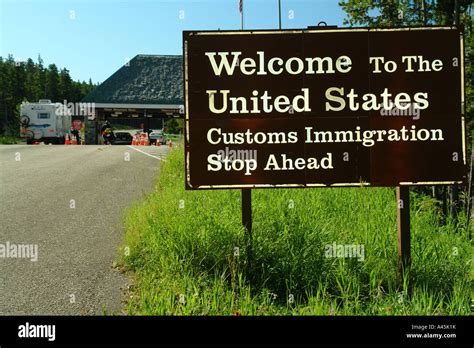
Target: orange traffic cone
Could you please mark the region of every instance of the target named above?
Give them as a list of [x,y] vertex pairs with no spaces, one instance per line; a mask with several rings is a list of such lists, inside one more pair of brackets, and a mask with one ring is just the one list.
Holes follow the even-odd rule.
[[173,144],[171,140],[169,142],[169,147],[172,148]]
[[69,137],[69,136],[67,133],[65,136],[65,143],[63,144],[68,145],[72,144],[71,143]]
[[75,136],[71,136],[71,145],[77,145],[77,141]]
[[132,146],[136,145],[136,140],[134,136],[132,138],[132,143],[131,144]]
[[157,139],[156,142],[155,146],[159,147],[161,144],[159,139]]

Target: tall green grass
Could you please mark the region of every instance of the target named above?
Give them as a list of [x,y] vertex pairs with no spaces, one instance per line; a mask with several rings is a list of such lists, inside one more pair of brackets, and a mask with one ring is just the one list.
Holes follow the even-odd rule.
[[4,145],[5,144],[16,144],[20,142],[24,142],[25,141],[17,137],[8,136],[4,136],[0,135],[0,144]]
[[[253,190],[253,233],[251,241],[241,227],[240,190],[185,191],[183,149],[172,150],[163,166],[154,191],[128,211],[125,218],[126,236],[121,252],[124,266],[134,274],[134,285],[131,290],[128,310],[131,315],[456,315],[468,315],[470,311],[471,271],[471,247],[467,234],[467,218],[461,213],[456,223],[450,219],[442,226],[437,201],[411,193],[412,268],[400,280],[397,270],[396,202],[394,188],[279,189]],[[362,244],[366,255],[362,262],[354,258],[325,258],[325,245],[332,244]]]

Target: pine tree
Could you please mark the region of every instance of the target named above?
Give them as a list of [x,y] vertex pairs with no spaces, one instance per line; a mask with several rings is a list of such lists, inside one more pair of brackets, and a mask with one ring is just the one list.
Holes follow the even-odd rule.
[[36,101],[37,99],[36,91],[35,86],[35,75],[36,67],[34,61],[30,58],[26,61],[25,68],[26,77],[25,88],[25,95],[24,97],[29,101]]
[[46,98],[46,75],[45,70],[43,65],[43,61],[40,55],[38,55],[38,62],[36,66],[36,71],[35,71],[33,79],[34,83],[34,93],[35,99],[32,101],[37,101],[37,100]]
[[56,65],[54,64],[50,64],[46,72],[46,91],[47,99],[49,99],[53,101],[58,101],[59,99],[59,78],[58,69]]
[[60,72],[59,77],[59,83],[58,87],[59,93],[59,101],[67,100],[68,102],[73,100],[74,95],[73,94],[73,82],[71,78],[67,69],[63,68]]

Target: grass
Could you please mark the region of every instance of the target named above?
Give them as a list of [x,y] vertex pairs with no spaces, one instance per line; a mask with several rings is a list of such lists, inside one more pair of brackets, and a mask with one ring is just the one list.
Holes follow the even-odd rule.
[[182,138],[182,136],[181,134],[177,134],[165,133],[165,135],[166,139],[171,140],[174,142],[180,142]]
[[[127,311],[132,315],[469,315],[471,300],[471,245],[468,239],[466,216],[461,213],[456,223],[450,219],[442,226],[437,202],[428,197],[411,193],[412,268],[400,280],[397,270],[397,243],[395,191],[391,188],[271,189],[253,191],[253,240],[251,244],[240,223],[240,190],[184,191],[184,151],[180,147],[169,154],[168,162],[164,163],[154,191],[142,202],[135,204],[125,216],[126,236],[122,251],[122,266],[134,273],[134,280]],[[325,245],[332,244],[363,244],[365,253],[364,262],[353,258],[325,258]]]
[[16,137],[8,136],[4,136],[0,135],[0,144],[16,144],[23,141],[23,142],[25,141],[21,139]]

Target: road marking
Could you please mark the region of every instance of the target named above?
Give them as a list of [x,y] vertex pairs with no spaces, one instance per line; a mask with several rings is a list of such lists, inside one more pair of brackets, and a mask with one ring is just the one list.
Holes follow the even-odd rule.
[[166,160],[161,158],[148,153],[132,146],[128,145],[127,145],[128,147],[137,151],[153,158],[157,159],[161,161],[166,161]]

